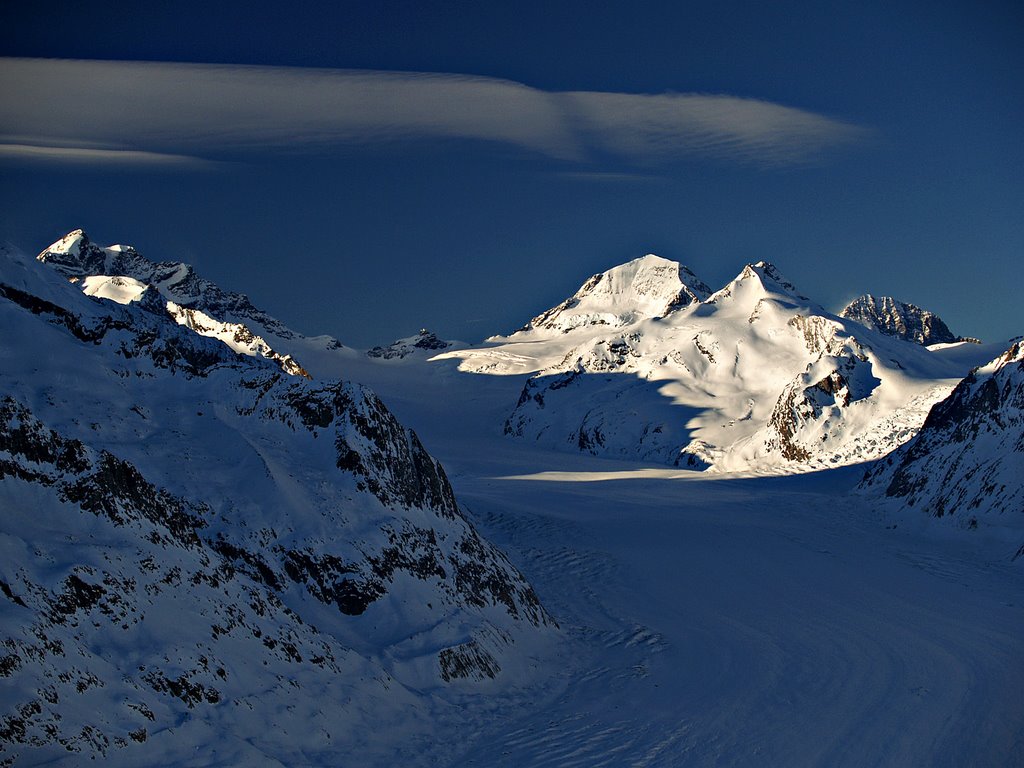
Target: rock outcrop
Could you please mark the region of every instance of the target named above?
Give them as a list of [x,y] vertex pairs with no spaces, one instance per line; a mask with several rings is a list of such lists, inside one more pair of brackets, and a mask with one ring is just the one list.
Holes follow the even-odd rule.
[[369,349],[366,354],[372,358],[387,360],[403,359],[412,355],[431,356],[452,347],[452,342],[441,339],[435,334],[426,329],[422,329],[414,336],[397,340],[386,346],[379,346]]
[[861,484],[863,492],[880,494],[898,507],[906,507],[936,518],[945,518],[962,528],[997,527],[1008,530],[1018,538],[1012,556],[1024,556],[1024,436],[1024,343],[1017,341],[1005,353],[989,363],[974,370],[947,397],[933,407],[916,437],[869,470]]
[[[95,758],[119,750],[156,749],[171,762],[187,761],[209,722],[225,721],[242,740],[228,762],[250,762],[256,749],[284,756],[290,748],[281,725],[312,735],[370,727],[401,700],[404,685],[435,691],[497,678],[522,643],[554,626],[533,589],[498,549],[481,537],[461,510],[442,467],[372,391],[350,382],[309,380],[283,372],[278,360],[238,353],[227,343],[179,322],[153,285],[125,283],[103,289],[134,294],[127,302],[90,295],[44,264],[0,253],[0,324],[5,330],[0,405],[0,683],[4,688],[0,727],[1,760],[45,761],[69,752]],[[97,252],[77,241],[73,264],[96,268]],[[330,743],[309,744],[329,754]]]
[[963,341],[977,341],[957,336],[951,332],[947,325],[936,315],[915,305],[899,301],[891,297],[877,297],[868,294],[855,298],[839,312],[841,317],[853,320],[881,333],[925,345]]

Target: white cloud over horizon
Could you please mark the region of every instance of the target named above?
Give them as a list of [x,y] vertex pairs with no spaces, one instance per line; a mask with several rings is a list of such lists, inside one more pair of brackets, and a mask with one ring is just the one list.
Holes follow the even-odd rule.
[[95,148],[72,146],[54,146],[0,142],[0,160],[52,163],[124,165],[142,165],[158,167],[186,167],[196,169],[214,167],[216,163],[196,157],[136,150]]
[[551,92],[496,78],[446,74],[145,62],[0,58],[0,158],[57,161],[202,165],[202,157],[232,155],[260,149],[322,152],[336,146],[424,140],[475,140],[513,146],[564,161],[583,163],[603,155],[643,167],[681,158],[709,158],[762,167],[781,167],[813,162],[826,151],[858,142],[870,133],[867,129],[808,111],[756,99],[690,93],[636,94],[591,91]]

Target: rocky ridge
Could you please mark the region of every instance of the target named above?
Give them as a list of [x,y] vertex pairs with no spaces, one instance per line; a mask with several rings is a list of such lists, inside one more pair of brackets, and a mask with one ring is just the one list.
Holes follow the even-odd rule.
[[[293,761],[302,759],[280,724],[318,734],[308,748],[330,754],[330,731],[370,727],[362,710],[339,716],[348,701],[380,702],[369,718],[398,717],[406,684],[423,691],[499,678],[507,661],[553,624],[526,580],[464,517],[441,467],[373,393],[359,385],[289,376],[270,358],[240,354],[218,339],[198,334],[168,313],[166,299],[151,286],[107,284],[105,290],[129,290],[135,297],[124,303],[89,295],[44,265],[7,253],[0,256],[0,313],[8,361],[0,375],[0,500],[8,513],[0,532],[3,630],[0,682],[5,692],[0,738],[5,759],[43,759],[70,752],[93,756],[153,748],[179,761],[217,718],[248,739],[225,747],[237,762],[254,758],[253,748]],[[284,721],[268,706],[283,699],[293,702]]]
[[400,360],[413,355],[431,355],[436,354],[453,346],[453,343],[440,338],[435,334],[426,329],[421,329],[417,335],[397,340],[386,346],[379,346],[369,349],[366,353],[368,357],[385,360]]
[[840,317],[855,321],[884,334],[927,346],[936,343],[951,343],[978,340],[956,336],[938,316],[913,304],[906,303],[890,297],[876,297],[866,294],[854,299],[839,312]]
[[960,528],[995,527],[1006,530],[1017,539],[1013,546],[1013,558],[1024,556],[1024,484],[1020,481],[1024,476],[1024,342],[1018,340],[1003,354],[973,371],[944,399],[932,408],[917,436],[871,468],[860,485],[862,492],[884,496],[893,508],[907,508],[947,520]]
[[[178,323],[188,326],[197,333],[219,339],[243,354],[265,357],[275,361],[286,373],[309,377],[307,370],[290,354],[276,351],[283,344],[290,347],[304,338],[253,304],[245,295],[227,291],[199,276],[191,265],[179,262],[152,262],[144,257],[132,246],[118,245],[102,248],[93,243],[83,230],[75,230],[42,251],[37,258],[89,293],[123,303],[136,300],[146,286],[152,286],[165,301],[167,311]],[[326,344],[335,349],[343,348],[336,340],[326,339]]]
[[179,262],[153,262],[145,258],[132,246],[118,245],[102,248],[93,243],[85,232],[80,229],[71,232],[42,251],[37,257],[70,280],[79,280],[91,276],[126,276],[155,287],[162,294],[184,307],[199,309],[219,319],[253,323],[282,338],[289,338],[295,334],[279,321],[253,305],[247,296],[224,290],[214,283],[199,276],[191,265]]

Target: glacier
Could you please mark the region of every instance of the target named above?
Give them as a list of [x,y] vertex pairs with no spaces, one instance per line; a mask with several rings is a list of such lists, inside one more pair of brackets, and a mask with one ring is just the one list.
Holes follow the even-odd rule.
[[[1014,764],[1024,759],[1024,580],[1017,466],[1019,345],[958,342],[930,347],[892,337],[820,308],[767,263],[752,263],[718,292],[672,261],[644,256],[512,333],[474,346],[409,336],[390,359],[365,355],[329,337],[305,337],[175,262],[156,268],[130,248],[83,247],[74,232],[62,267],[8,254],[3,271],[0,418],[1,590],[0,761],[73,765],[92,754],[111,764],[612,766]],[[301,366],[292,372],[254,345],[231,344],[233,322]],[[581,415],[594,411],[606,443],[580,450]],[[199,323],[182,323],[172,304],[202,314]],[[936,517],[930,492],[945,489],[945,513]],[[913,487],[915,502],[887,490]]]

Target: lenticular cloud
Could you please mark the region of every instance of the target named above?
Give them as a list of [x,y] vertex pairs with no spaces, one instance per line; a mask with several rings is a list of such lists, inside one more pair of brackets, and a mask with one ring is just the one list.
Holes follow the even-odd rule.
[[[644,165],[698,156],[761,166],[781,166],[810,162],[828,150],[855,142],[867,134],[864,128],[811,112],[765,101],[724,95],[545,91],[507,80],[467,75],[169,63],[30,59],[0,59],[0,88],[7,95],[0,109],[0,146],[23,148],[2,155],[21,158],[66,156],[107,162],[123,151],[123,161],[160,155],[218,157],[260,149],[324,152],[340,145],[432,140],[473,140],[513,146],[562,160],[584,162],[600,153]],[[45,147],[49,152],[30,153],[23,147]],[[98,152],[82,154],[83,145]]]

